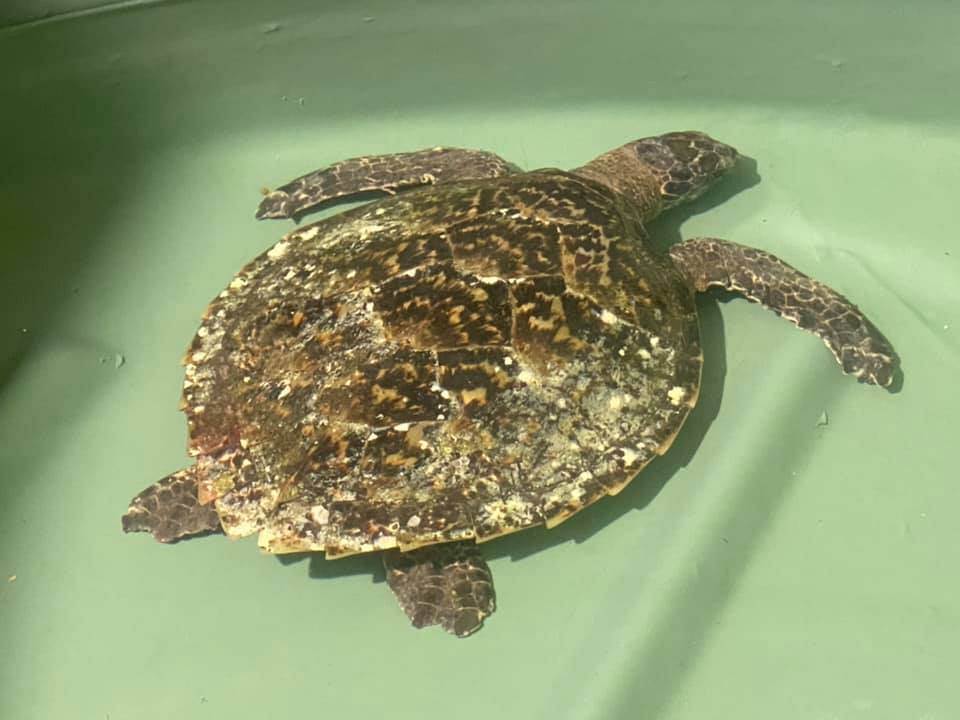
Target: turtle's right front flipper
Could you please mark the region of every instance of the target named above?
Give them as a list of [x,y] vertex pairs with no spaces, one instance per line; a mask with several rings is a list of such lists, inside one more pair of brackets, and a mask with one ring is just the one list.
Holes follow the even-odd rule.
[[493,178],[520,171],[517,167],[490,152],[468,149],[439,147],[419,151],[352,158],[338,162],[297,178],[265,195],[256,213],[257,219],[276,218],[296,218],[328,201],[347,198],[369,192],[383,192],[388,194],[425,185],[475,179]]
[[757,249],[714,238],[694,238],[672,246],[669,252],[671,259],[696,291],[719,288],[738,293],[749,300],[763,305],[801,328],[818,336],[830,349],[846,374],[853,375],[862,382],[887,387],[892,383],[900,361],[890,342],[856,305],[835,290],[802,273],[775,256]]
[[122,519],[124,532],[150,531],[159,542],[168,543],[189,537],[223,532],[218,515],[212,503],[203,505],[198,500],[198,489],[195,471],[195,465],[168,476],[148,487],[132,499],[129,507]]

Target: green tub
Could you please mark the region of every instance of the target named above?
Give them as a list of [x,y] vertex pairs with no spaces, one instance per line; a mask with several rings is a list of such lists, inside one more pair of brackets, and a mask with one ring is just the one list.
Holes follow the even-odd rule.
[[[109,5],[6,2],[0,50],[0,719],[128,719],[417,718],[947,720],[960,717],[960,485],[957,468],[960,359],[960,243],[956,217],[960,172],[960,5],[944,2],[843,1],[527,2],[203,0]],[[881,327],[903,356],[903,386],[891,393],[844,378],[821,343],[750,303],[707,295],[700,300],[706,362],[701,401],[673,448],[627,488],[552,530],[534,529],[489,545],[500,607],[469,640],[411,627],[388,591],[376,556],[280,562],[257,552],[255,541],[208,538],[169,548],[121,531],[120,518],[132,494],[186,462],[180,362],[205,306],[239,268],[293,225],[252,219],[261,189],[344,157],[446,144],[491,149],[525,167],[573,167],[627,140],[672,129],[708,130],[756,160],[759,178],[742,171],[689,208],[661,217],[650,229],[663,243],[706,233],[767,249],[847,294]]]

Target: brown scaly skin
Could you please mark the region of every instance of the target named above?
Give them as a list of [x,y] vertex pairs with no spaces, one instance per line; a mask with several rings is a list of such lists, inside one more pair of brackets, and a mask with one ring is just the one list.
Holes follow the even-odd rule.
[[603,496],[616,494],[654,457],[667,451],[697,397],[702,359],[693,294],[716,286],[736,291],[821,337],[847,372],[870,384],[889,385],[899,360],[887,340],[847,299],[767,253],[720,240],[698,238],[658,254],[647,243],[643,224],[663,210],[697,196],[735,164],[737,151],[700,133],[681,131],[628,143],[571,172],[547,169],[525,173],[489,152],[460,149],[436,149],[346,160],[297,179],[263,198],[257,217],[296,217],[327,202],[371,192],[413,190],[297,229],[245,267],[210,306],[187,356],[184,398],[195,465],[161,480],[136,497],[124,518],[124,530],[150,530],[162,542],[223,529],[231,538],[259,532],[261,547],[270,552],[324,551],[328,558],[383,549],[388,583],[416,627],[435,624],[460,637],[476,631],[495,607],[491,574],[475,542],[539,524],[553,526]]
[[737,160],[737,152],[731,147],[716,141],[702,133],[686,130],[638,140],[603,154],[572,172],[600,182],[619,194],[630,198],[644,222],[651,220],[663,210],[695,199],[708,189],[712,183],[732,168]]
[[383,553],[388,584],[414,626],[418,628],[439,624],[445,631],[463,638],[481,628],[483,619],[493,613],[496,605],[491,574],[479,547],[473,543],[458,542],[441,544],[403,553],[393,550]]
[[457,181],[499,177],[512,172],[519,172],[519,168],[491,153],[477,150],[438,147],[419,151],[347,159],[295,179],[273,191],[267,192],[256,213],[256,219],[297,218],[326,202],[370,192],[380,192],[390,194],[420,186],[442,182],[449,183]]
[[719,288],[738,293],[748,300],[762,304],[799,327],[820,337],[831,351],[846,374],[852,375],[862,382],[886,387],[891,384],[896,366],[896,354],[889,342],[855,305],[842,295],[797,270],[773,255],[760,250],[713,238],[693,238],[670,248],[670,257],[698,292]]
[[222,532],[219,517],[213,504],[199,504],[195,465],[177,472],[146,488],[133,499],[127,512],[121,520],[125,532],[147,531],[153,534],[155,539],[162,543],[171,543],[183,538]]

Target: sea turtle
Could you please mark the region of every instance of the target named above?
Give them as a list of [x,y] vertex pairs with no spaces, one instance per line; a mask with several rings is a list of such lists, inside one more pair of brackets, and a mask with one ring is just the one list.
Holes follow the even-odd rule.
[[259,546],[268,553],[324,551],[327,558],[383,550],[388,583],[415,627],[437,624],[459,637],[473,633],[494,609],[492,578],[478,543],[536,525],[554,526],[600,498],[618,493],[648,462],[667,451],[698,397],[702,360],[694,293],[717,287],[737,292],[822,338],[846,372],[867,383],[889,386],[899,361],[890,343],[849,300],[765,252],[718,239],[691,239],[660,253],[651,246],[643,224],[666,209],[696,197],[737,163],[738,152],[700,132],[674,132],[627,143],[572,171],[543,169],[525,172],[488,151],[448,148],[349,159],[305,175],[264,197],[257,218],[295,218],[318,205],[379,191],[390,196],[294,230],[242,269],[209,306],[187,354],[182,406],[188,417],[191,464],[137,494],[122,520],[125,531],[150,531],[161,543],[215,531],[238,537],[259,533]]

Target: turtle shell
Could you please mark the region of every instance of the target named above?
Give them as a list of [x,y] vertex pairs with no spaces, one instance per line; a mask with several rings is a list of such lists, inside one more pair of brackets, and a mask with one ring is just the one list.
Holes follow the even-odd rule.
[[601,185],[558,170],[543,170],[496,179],[427,188],[367,205],[298,229],[246,266],[211,304],[185,360],[184,408],[189,419],[190,453],[197,457],[201,503],[214,502],[228,536],[260,533],[259,545],[269,552],[323,551],[329,556],[474,538],[480,541],[539,524],[553,526],[599,498],[619,492],[648,461],[668,448],[697,397],[702,360],[693,295],[667,257],[652,251],[636,213]]

